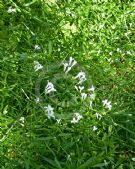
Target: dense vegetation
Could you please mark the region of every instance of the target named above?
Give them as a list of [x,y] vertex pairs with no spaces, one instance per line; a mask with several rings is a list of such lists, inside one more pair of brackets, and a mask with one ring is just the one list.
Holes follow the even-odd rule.
[[1,0],[0,7],[1,18],[0,23],[0,108],[0,169],[89,169],[93,168],[100,169],[135,169],[135,2],[130,0],[57,0]]

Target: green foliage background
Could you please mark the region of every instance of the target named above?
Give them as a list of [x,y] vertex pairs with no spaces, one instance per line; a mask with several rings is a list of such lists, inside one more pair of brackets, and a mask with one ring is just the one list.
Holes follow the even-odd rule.
[[[42,169],[60,168],[71,169],[77,168],[79,169],[100,168],[117,169],[134,168],[135,164],[132,160],[135,155],[135,93],[135,2],[130,0],[83,0],[85,1],[77,0],[49,0],[8,0],[1,0],[0,7],[1,18],[0,23],[0,102],[0,168],[5,169],[25,168]],[[81,68],[86,69],[89,82],[96,87],[96,98],[94,104],[95,109],[102,112],[104,116],[100,122],[93,116],[93,110],[89,110],[80,104],[62,109],[55,103],[55,109],[58,113],[58,116],[70,116],[70,112],[79,109],[80,112],[85,111],[84,116],[87,117],[76,125],[71,125],[68,117],[59,124],[54,121],[48,121],[43,110],[42,105],[35,104],[35,84],[40,74],[34,71],[34,61],[37,60],[45,67],[45,74],[48,67],[60,63],[64,60],[67,60],[71,56],[76,59]],[[106,98],[111,99],[113,108],[109,113],[102,109],[101,101]],[[21,116],[25,117],[25,123],[24,127],[21,126],[19,120]],[[16,9],[17,13],[8,13],[7,11],[10,6]],[[99,129],[96,133],[91,130],[92,125],[97,125]],[[54,72],[48,72],[46,77],[50,79],[54,76]],[[59,85],[62,90],[62,84],[70,83],[70,78],[69,81],[62,81]],[[35,45],[39,45],[42,49],[38,50],[33,49]],[[60,73],[63,69],[61,67],[55,70]],[[74,91],[71,86],[65,90]],[[65,99],[66,95],[62,94],[62,99]],[[73,71],[74,75],[78,70]],[[7,114],[3,113],[7,110]]]

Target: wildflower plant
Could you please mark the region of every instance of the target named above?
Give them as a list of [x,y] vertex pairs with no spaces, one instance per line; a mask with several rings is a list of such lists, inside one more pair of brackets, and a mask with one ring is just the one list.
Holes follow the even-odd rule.
[[[106,99],[106,100],[101,101],[101,104],[103,101],[103,105],[100,109],[99,111],[95,106],[96,98],[95,90],[95,86],[92,84],[90,85],[87,78],[85,71],[79,71],[77,61],[72,57],[69,57],[69,61],[68,61],[63,64],[63,61],[59,64],[50,65],[50,68],[48,72],[45,72],[45,70],[38,62],[38,65],[35,70],[36,72],[37,70],[41,71],[42,76],[41,76],[39,72],[39,79],[36,81],[39,81],[38,88],[38,95],[36,92],[36,103],[44,105],[44,104],[48,103],[48,107],[46,104],[45,106],[45,110],[47,113],[47,118],[50,119],[55,119],[55,115],[67,122],[70,120],[70,123],[73,124],[79,123],[80,119],[82,119],[84,114],[85,118],[87,118],[88,114],[96,113],[93,111],[97,111],[96,114],[96,118],[100,120],[102,116],[102,111],[102,107],[104,107],[111,111],[112,106],[110,102]],[[64,116],[60,114],[59,109],[61,109],[63,111],[70,109],[73,110],[69,112],[64,114]],[[44,81],[45,91],[41,93],[40,93],[42,87],[40,84],[43,83]],[[50,72],[54,72],[54,73],[53,77],[48,76]],[[78,109],[78,112],[75,113],[76,109],[75,107],[79,108]],[[97,131],[95,125],[93,131]],[[54,105],[55,109],[50,106],[51,105],[49,104]],[[63,97],[62,95],[62,91],[65,92]],[[42,72],[40,69],[44,69]],[[88,83],[90,87],[88,89]],[[37,86],[36,88],[35,92],[37,90]],[[86,86],[86,82],[87,80],[87,84]],[[59,108],[58,110],[57,108],[58,106]],[[101,112],[101,113],[97,113],[97,112]],[[39,66],[39,69],[37,67]],[[57,120],[59,120],[58,117]],[[78,70],[79,72],[77,73]],[[41,102],[39,101],[42,100]]]

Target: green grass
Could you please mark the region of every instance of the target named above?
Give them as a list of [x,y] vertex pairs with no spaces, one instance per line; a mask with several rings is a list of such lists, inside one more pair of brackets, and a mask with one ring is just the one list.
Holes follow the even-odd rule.
[[[83,0],[85,1],[77,0],[72,1],[68,0],[8,0],[1,0],[0,7],[1,20],[0,21],[0,121],[0,169],[89,169],[93,168],[98,169],[135,169],[135,164],[134,160],[135,156],[135,74],[135,2],[130,0]],[[84,88],[84,92],[88,93],[87,89],[93,85],[95,88],[95,98],[92,100],[88,97],[84,100],[82,100],[79,92],[74,89],[79,80],[74,78],[81,70],[85,72],[87,80],[83,82]],[[68,62],[71,56],[78,62],[69,73],[65,74],[63,63]],[[46,95],[44,91],[48,81],[52,82],[57,91]],[[48,119],[45,109],[50,104],[54,109],[55,119]],[[71,123],[75,112],[77,112],[84,117],[75,124]],[[102,101],[106,99],[111,100],[112,109],[110,110],[104,107]],[[44,67],[36,72],[34,66],[34,61],[37,61]],[[16,9],[16,12],[8,13],[9,7]],[[96,112],[103,116],[101,119],[97,119]],[[40,99],[40,103],[35,101],[38,96]],[[40,49],[35,49],[35,45],[39,45]],[[93,131],[93,126],[97,127],[97,130]],[[92,108],[90,105],[90,101],[92,101]]]

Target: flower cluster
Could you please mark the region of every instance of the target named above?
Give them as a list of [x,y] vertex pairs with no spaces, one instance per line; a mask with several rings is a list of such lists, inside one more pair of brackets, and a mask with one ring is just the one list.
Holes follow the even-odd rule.
[[79,79],[78,85],[82,85],[82,84],[86,79],[86,77],[85,72],[81,72],[83,71],[79,72],[75,78],[75,79]]
[[64,70],[67,74],[72,68],[73,67],[77,64],[77,62],[74,58],[70,57],[69,62],[70,63],[66,63],[62,64],[64,65]]
[[43,68],[43,67],[38,61],[34,61],[34,67],[35,71],[37,71]]
[[103,102],[103,106],[108,109],[111,110],[112,107],[111,102],[106,99],[101,102]]
[[81,92],[84,90],[84,86],[82,86],[83,82],[87,79],[86,78],[85,72],[80,71],[75,77],[75,79],[78,79],[79,81],[77,85],[75,87],[76,90],[80,92],[81,96],[81,97],[84,101],[87,97],[87,94],[85,92]]
[[54,108],[49,105],[46,107],[44,107],[46,112],[47,112],[47,118],[50,119],[52,118],[55,119],[54,110],[53,112]]
[[92,86],[92,87],[88,89],[89,93],[90,94],[88,94],[84,92],[81,92],[84,90],[84,86],[79,86],[81,85],[77,86],[76,84],[75,89],[80,92],[82,100],[84,100],[89,96],[92,102],[93,99],[94,101],[95,96],[94,91],[95,89],[93,85]]
[[[88,97],[90,102],[90,106],[92,109],[92,105],[94,98],[95,100],[95,87],[93,85],[85,91],[85,87],[84,87],[83,83],[87,80],[85,72],[84,72],[81,70],[77,75],[72,78],[78,80],[75,86],[75,89],[79,92],[81,97],[83,101]],[[54,108],[50,105],[46,106],[48,107],[44,107],[46,112],[47,118],[50,119],[56,119],[57,122],[59,123],[61,120],[62,119],[57,119],[55,117],[54,112]],[[77,63],[74,58],[70,57],[68,63],[64,63],[64,69],[65,73],[68,73]],[[52,82],[48,81],[46,86],[45,87],[45,94],[49,94],[57,91],[54,86]],[[71,121],[71,123],[75,124],[79,122],[83,117],[83,116],[78,113],[74,113],[73,117]],[[101,102],[103,102],[103,106],[108,109],[111,110],[112,107],[111,102],[106,99]],[[35,66],[34,67],[35,71],[37,71],[43,68],[43,67],[38,61],[34,61]],[[96,112],[95,114],[96,118],[100,120],[102,117],[102,115]],[[36,103],[40,102],[40,98],[38,96],[35,101],[36,101]],[[93,131],[96,131],[98,128],[95,126],[93,126]]]
[[53,84],[52,83],[48,81],[48,82],[45,88],[45,94],[46,94],[56,91],[56,89],[55,89]]
[[74,124],[79,122],[83,117],[83,116],[78,113],[74,113],[74,116],[72,120],[71,119],[71,123],[73,123]]

